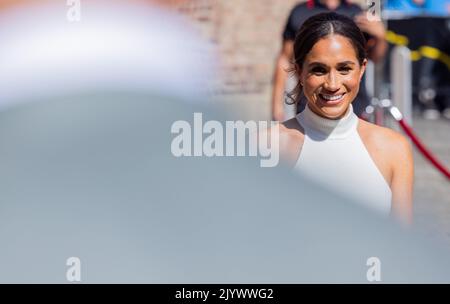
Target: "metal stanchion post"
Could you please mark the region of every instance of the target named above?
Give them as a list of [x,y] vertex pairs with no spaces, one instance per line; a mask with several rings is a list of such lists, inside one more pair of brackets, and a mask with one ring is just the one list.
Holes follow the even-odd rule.
[[375,96],[375,67],[374,63],[370,60],[369,60],[366,66],[365,75],[365,83],[364,83],[368,96]]
[[411,52],[407,47],[402,46],[398,46],[393,49],[390,60],[391,60],[391,70],[390,70],[392,86],[392,103],[401,111],[406,122],[412,126],[412,73]]

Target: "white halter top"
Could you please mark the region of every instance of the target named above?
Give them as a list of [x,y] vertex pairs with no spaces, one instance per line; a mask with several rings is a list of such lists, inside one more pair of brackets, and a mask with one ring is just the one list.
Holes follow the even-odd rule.
[[305,130],[304,142],[298,159],[293,169],[327,187],[346,196],[350,196],[356,201],[373,210],[377,211],[386,216],[390,214],[392,193],[390,188],[383,176],[376,166],[363,143],[357,131],[358,118],[354,113],[351,104],[348,111],[343,118],[335,120],[323,118],[312,112],[308,106],[300,113],[296,117],[299,123]]

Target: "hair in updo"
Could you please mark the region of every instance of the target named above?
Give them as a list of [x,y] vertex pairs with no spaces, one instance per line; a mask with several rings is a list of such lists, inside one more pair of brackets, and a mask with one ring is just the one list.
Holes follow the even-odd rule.
[[[297,32],[294,43],[294,68],[290,71],[295,72],[297,71],[297,66],[302,66],[307,55],[313,47],[319,40],[324,38],[333,34],[342,36],[348,38],[355,50],[359,64],[362,65],[363,61],[367,58],[366,49],[366,41],[362,32],[353,20],[345,16],[332,12],[321,13],[308,18]],[[293,101],[291,104],[299,101],[302,90],[302,86],[299,80],[293,91],[286,95]]]

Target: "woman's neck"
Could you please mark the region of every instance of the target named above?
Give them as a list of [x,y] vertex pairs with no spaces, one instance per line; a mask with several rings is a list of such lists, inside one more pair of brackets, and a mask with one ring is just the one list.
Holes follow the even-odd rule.
[[315,107],[309,107],[309,104],[307,104],[307,106],[312,112],[318,116],[319,116],[325,119],[333,120],[337,120],[341,119],[347,115],[348,115],[349,111],[353,111],[351,104],[349,104],[349,105],[345,111],[342,114],[337,117],[329,117],[322,114],[324,113],[320,113]]
[[304,111],[298,114],[298,120],[299,122],[305,130],[307,134],[318,139],[324,139],[328,138],[333,139],[339,139],[347,137],[353,130],[355,130],[358,123],[358,118],[354,113],[351,103],[347,110],[343,115],[343,116],[337,119],[332,119],[318,115],[307,105],[304,110]]

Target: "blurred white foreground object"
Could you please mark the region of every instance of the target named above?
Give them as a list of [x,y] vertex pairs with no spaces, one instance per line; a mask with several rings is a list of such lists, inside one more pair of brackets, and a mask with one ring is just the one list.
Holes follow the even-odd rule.
[[67,13],[70,8],[65,1],[51,1],[46,4],[39,3],[26,6],[19,6],[0,12],[0,82],[2,86],[0,93],[0,108],[12,103],[51,96],[63,96],[73,92],[105,89],[121,91],[128,90],[136,92],[158,92],[162,94],[183,97],[194,102],[201,100],[213,78],[211,47],[196,36],[185,20],[162,9],[142,4],[131,4],[124,1],[82,1],[82,13],[80,22],[68,22]]

